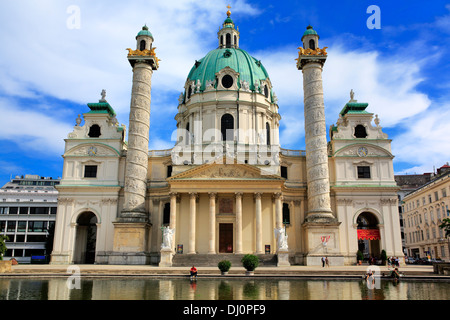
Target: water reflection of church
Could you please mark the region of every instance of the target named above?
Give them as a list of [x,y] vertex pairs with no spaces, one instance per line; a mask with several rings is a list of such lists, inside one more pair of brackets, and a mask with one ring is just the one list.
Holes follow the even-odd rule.
[[[133,70],[133,82],[127,143],[125,126],[119,126],[113,109],[103,96],[99,102],[88,104],[90,111],[83,114],[84,124],[78,122],[65,141],[63,177],[60,184],[54,248],[51,261],[55,264],[93,262],[103,264],[156,264],[170,266],[183,256],[197,262],[209,256],[252,254],[262,255],[276,255],[282,265],[298,264],[318,265],[325,252],[333,266],[356,263],[356,251],[364,245],[364,253],[378,255],[383,248],[389,255],[402,256],[402,248],[390,140],[382,130],[378,116],[366,111],[368,104],[355,101],[353,92],[329,131],[330,141],[327,141],[321,74],[327,55],[326,48],[319,49],[319,36],[310,25],[302,36],[303,47],[297,60],[299,76],[303,75],[306,151],[282,149],[279,133],[282,110],[267,71],[261,61],[240,48],[240,35],[229,13],[218,34],[218,47],[194,63],[178,101],[177,124],[177,141],[171,150],[148,151],[151,83],[152,74],[160,67],[153,46],[153,36],[146,26],[138,33],[136,50],[129,50],[128,59]],[[302,82],[292,79],[293,85],[299,86]]]

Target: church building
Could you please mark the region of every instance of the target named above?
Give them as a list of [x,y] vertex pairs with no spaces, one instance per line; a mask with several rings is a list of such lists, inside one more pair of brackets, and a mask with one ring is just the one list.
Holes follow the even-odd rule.
[[153,45],[154,38],[146,25],[136,36],[136,49],[128,49],[128,58],[133,75],[128,131],[118,123],[114,109],[107,101],[104,91],[98,103],[88,103],[89,111],[78,117],[76,125],[65,140],[63,174],[60,182],[52,264],[151,264],[168,267],[182,263],[183,259],[198,265],[203,262],[254,254],[279,266],[300,265],[319,265],[322,257],[327,256],[332,266],[356,264],[358,249],[366,256],[379,257],[383,249],[390,256],[403,256],[397,202],[397,187],[394,177],[391,141],[382,130],[378,116],[368,111],[368,104],[356,101],[352,90],[334,124],[328,129],[328,142],[321,74],[327,58],[327,47],[319,48],[319,35],[311,26],[307,27],[301,39],[296,66],[303,78],[305,127],[305,150],[290,150],[282,148],[279,132],[282,110],[278,103],[273,84],[262,62],[241,48],[240,33],[227,11],[227,17],[218,32],[218,46],[193,64],[178,100],[178,111],[175,115],[177,139],[171,150],[149,150],[149,136],[152,74],[158,70],[159,64]]

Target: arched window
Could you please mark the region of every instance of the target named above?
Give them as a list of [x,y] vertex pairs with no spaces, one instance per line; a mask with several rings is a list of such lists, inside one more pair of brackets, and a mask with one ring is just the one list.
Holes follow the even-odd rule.
[[227,48],[231,48],[231,34],[226,34],[226,46]]
[[166,203],[164,206],[163,213],[163,225],[169,225],[170,223],[170,203]]
[[101,134],[100,126],[96,124],[93,124],[90,128],[88,135],[88,136],[92,138],[97,137],[99,137]]
[[235,34],[234,39],[234,45],[236,48],[237,44],[237,38]]
[[269,96],[269,92],[268,87],[266,84],[264,87],[264,93],[266,98],[270,97]]
[[315,47],[315,42],[312,38],[310,41],[309,39],[309,48],[313,50],[317,49]]
[[224,114],[221,119],[221,128],[222,140],[225,141],[233,141],[234,139],[234,119],[232,115],[228,114]]
[[141,40],[140,43],[140,49],[138,50],[142,51],[146,49],[146,44],[145,40]]
[[188,100],[190,98],[192,93],[192,89],[190,85],[188,88],[187,96]]
[[367,137],[366,128],[362,125],[358,125],[356,126],[355,127],[355,132],[354,134],[356,138],[365,138]]
[[288,203],[283,203],[282,212],[283,225],[284,224],[290,224],[290,208]]
[[266,124],[266,139],[267,145],[270,145],[271,144],[270,133],[270,126],[268,122]]
[[223,35],[221,35],[220,40],[220,45],[223,46]]
[[189,121],[186,125],[186,137],[185,142],[186,140],[186,145],[190,144],[190,126]]

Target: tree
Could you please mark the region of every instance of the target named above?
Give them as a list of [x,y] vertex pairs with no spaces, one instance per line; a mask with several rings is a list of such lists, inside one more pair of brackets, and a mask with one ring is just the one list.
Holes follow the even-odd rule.
[[0,235],[0,260],[3,260],[3,256],[7,249],[6,244],[5,245],[6,240],[9,240],[8,236],[4,235]]
[[444,220],[443,218],[443,222],[440,226],[439,224],[439,228],[443,229],[445,232],[445,238],[450,237],[450,218],[445,218]]

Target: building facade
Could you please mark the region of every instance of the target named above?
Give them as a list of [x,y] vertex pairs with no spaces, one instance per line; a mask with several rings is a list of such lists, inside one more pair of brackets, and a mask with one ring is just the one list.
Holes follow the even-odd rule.
[[296,67],[303,76],[306,151],[282,149],[279,133],[281,115],[273,85],[262,63],[240,47],[240,35],[228,11],[226,19],[218,32],[218,47],[193,64],[178,100],[177,125],[177,141],[171,150],[148,151],[152,73],[158,70],[160,64],[153,47],[153,36],[145,25],[136,37],[136,50],[129,49],[128,59],[133,71],[128,138],[125,142],[126,128],[119,126],[113,109],[103,96],[99,102],[88,104],[90,111],[84,114],[65,141],[63,177],[59,187],[59,201],[52,263],[61,264],[91,262],[107,264],[156,264],[169,267],[184,255],[200,261],[202,256],[239,255],[249,253],[260,255],[276,255],[278,265],[318,265],[322,256],[327,255],[332,265],[355,264],[357,251],[361,249],[368,256],[379,256],[383,249],[389,255],[402,256],[395,180],[389,138],[382,132],[378,117],[366,111],[368,104],[355,101],[353,91],[334,125],[329,129],[331,140],[327,141],[321,72],[327,57],[326,48],[320,49],[318,33],[309,25],[303,36]]
[[8,236],[7,244],[7,250],[3,259],[9,259],[14,258],[20,263],[30,263],[33,256],[37,260],[42,261],[44,256],[49,256],[51,252],[51,246],[47,248],[48,241],[51,240],[56,218],[58,193],[55,187],[59,184],[60,180],[34,175],[27,175],[23,176],[17,176],[0,189],[0,234]]
[[450,203],[450,167],[447,164],[439,169],[436,175],[431,178],[431,180],[405,196],[403,200],[403,207],[405,242],[408,256],[413,257],[420,258],[441,259],[446,261],[450,261],[449,240],[445,238],[444,230],[438,227],[445,218],[450,218],[450,213],[449,209]]

